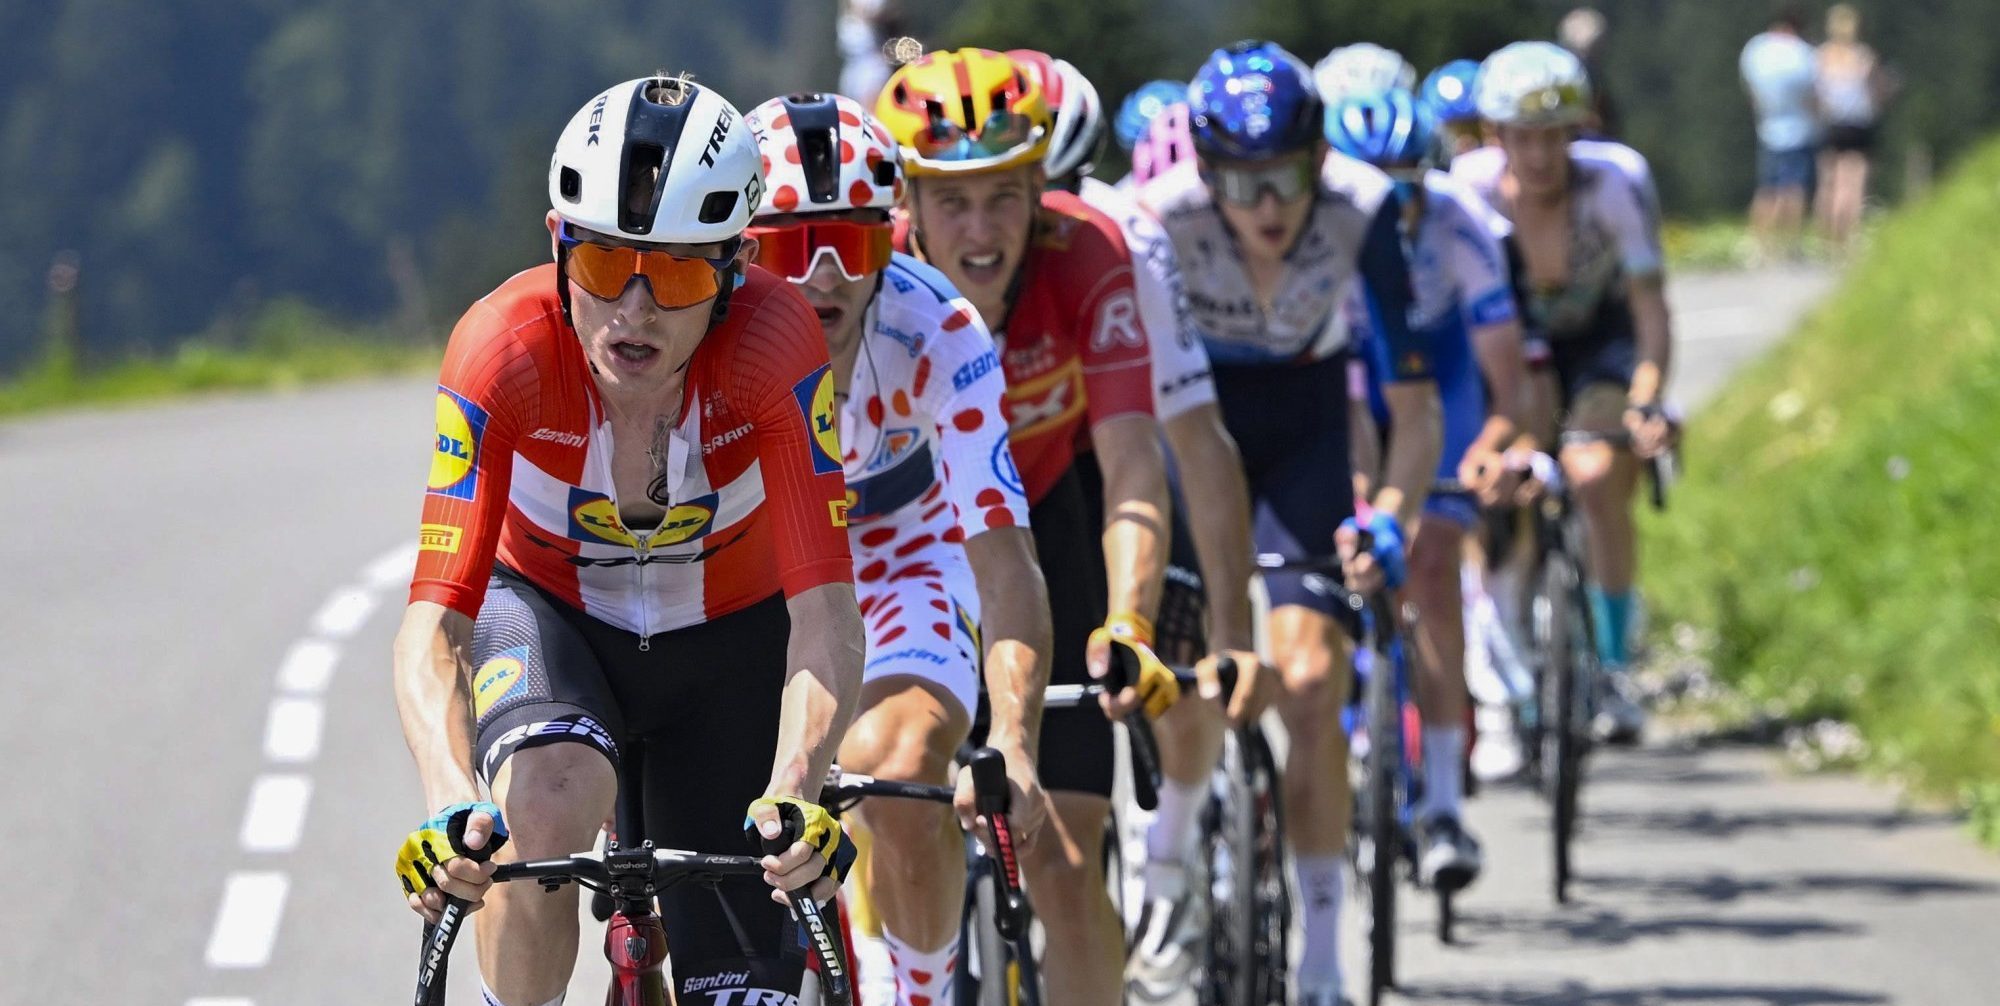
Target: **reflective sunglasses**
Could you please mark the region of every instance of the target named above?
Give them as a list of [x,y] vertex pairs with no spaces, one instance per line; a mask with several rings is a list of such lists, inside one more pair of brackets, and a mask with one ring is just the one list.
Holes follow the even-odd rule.
[[939,115],[932,116],[929,126],[915,137],[914,146],[920,159],[941,162],[977,162],[1002,158],[1034,145],[1041,137],[1043,130],[1026,115],[1000,110],[993,113],[977,131],[969,133],[955,122]]
[[1280,162],[1262,166],[1215,166],[1209,172],[1212,187],[1222,199],[1233,204],[1246,207],[1255,206],[1267,190],[1281,202],[1291,202],[1308,195],[1316,184],[1319,166],[1310,158],[1289,158]]
[[865,222],[846,220],[831,220],[772,227],[751,227],[745,235],[759,241],[758,264],[794,283],[803,283],[808,280],[823,256],[831,257],[842,276],[849,281],[858,281],[874,275],[888,266],[893,253],[893,224],[887,221]]
[[718,295],[722,275],[735,257],[742,241],[740,237],[726,242],[717,258],[679,257],[666,251],[600,244],[581,237],[564,221],[558,231],[559,242],[566,255],[566,275],[589,295],[602,300],[617,300],[635,278],[644,278],[657,306],[669,310],[689,307]]

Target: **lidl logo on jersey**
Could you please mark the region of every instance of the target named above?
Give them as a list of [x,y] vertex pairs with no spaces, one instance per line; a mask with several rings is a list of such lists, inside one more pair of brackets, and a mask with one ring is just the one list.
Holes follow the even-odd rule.
[[599,541],[637,549],[667,546],[682,543],[706,533],[713,521],[719,496],[713,493],[677,504],[668,511],[658,528],[643,540],[624,526],[612,501],[604,495],[570,486],[570,515],[569,538],[582,541]]
[[971,645],[971,654],[976,662],[983,653],[981,642],[979,624],[965,607],[954,599],[953,606],[957,627],[966,635]]
[[436,440],[428,482],[428,493],[470,501],[475,496],[479,444],[488,420],[488,413],[462,396],[441,385],[435,400]]
[[484,718],[502,699],[514,697],[527,692],[525,662],[528,657],[528,647],[520,646],[505,650],[485,662],[474,675],[473,692],[473,707],[476,720]]
[[821,475],[841,471],[841,456],[834,399],[834,387],[829,366],[823,366],[796,384],[794,388],[795,398],[806,420],[810,438],[814,473]]

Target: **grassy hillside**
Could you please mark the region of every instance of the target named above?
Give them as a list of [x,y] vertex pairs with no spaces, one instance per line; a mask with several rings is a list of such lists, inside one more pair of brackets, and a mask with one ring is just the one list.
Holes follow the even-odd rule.
[[1648,590],[1664,625],[1683,620],[1715,632],[1717,667],[1752,695],[1803,715],[1837,715],[1861,726],[1876,765],[1924,791],[1964,801],[1987,839],[2000,843],[2000,281],[2000,143],[1969,159],[1946,186],[1888,222],[1836,292],[1779,352],[1744,372],[1694,423],[1686,449],[1687,471],[1671,512],[1646,526]]

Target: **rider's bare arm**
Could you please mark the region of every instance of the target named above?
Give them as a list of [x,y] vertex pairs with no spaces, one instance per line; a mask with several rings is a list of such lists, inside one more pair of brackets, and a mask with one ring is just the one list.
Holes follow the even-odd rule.
[[1182,470],[1198,476],[1183,481],[1182,490],[1190,515],[1199,517],[1188,521],[1207,590],[1210,616],[1209,643],[1211,650],[1253,651],[1254,646],[1249,587],[1251,572],[1251,525],[1249,491],[1236,445],[1225,427],[1219,406],[1209,403],[1187,410],[1164,424],[1167,437]]
[[1103,472],[1105,525],[1102,537],[1108,576],[1108,612],[1135,612],[1150,620],[1157,614],[1166,560],[1170,504],[1158,423],[1148,415],[1129,414],[1108,419],[1091,429],[1093,446]]
[[836,582],[813,587],[789,597],[786,602],[791,624],[787,658],[788,670],[782,700],[778,740],[767,796],[791,796],[816,801],[841,739],[858,706],[864,651],[863,630],[852,583]]
[[472,620],[458,612],[428,600],[408,604],[393,649],[395,698],[406,742],[415,760],[427,806],[435,808],[482,799],[472,771],[474,728],[469,682]]
[[992,710],[987,744],[1003,750],[1012,766],[1016,752],[1024,756],[1023,763],[1033,765],[1038,749],[1043,694],[1049,679],[1052,634],[1046,585],[1035,557],[1033,539],[1028,529],[1016,527],[989,530],[965,540],[964,548],[974,572],[980,597],[985,658],[983,675]]
[[1429,489],[1433,482],[1442,450],[1443,430],[1442,410],[1436,383],[1427,379],[1390,382],[1383,388],[1391,420],[1391,431],[1383,468],[1382,483],[1372,502],[1377,510],[1392,512],[1406,530],[1415,526]]
[[1630,386],[1628,401],[1635,405],[1657,404],[1662,397],[1669,372],[1672,348],[1670,312],[1665,298],[1663,277],[1657,272],[1649,275],[1635,276],[1627,280],[1627,293],[1636,328],[1639,360]]
[[1522,329],[1518,321],[1511,321],[1483,326],[1472,333],[1476,357],[1493,402],[1487,421],[1474,445],[1474,449],[1495,452],[1506,450],[1520,432],[1529,429],[1530,400]]

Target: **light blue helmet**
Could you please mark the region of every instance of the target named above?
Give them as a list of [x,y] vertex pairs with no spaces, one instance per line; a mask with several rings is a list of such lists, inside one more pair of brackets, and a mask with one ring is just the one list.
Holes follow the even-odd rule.
[[1327,139],[1334,150],[1380,168],[1400,168],[1429,165],[1435,156],[1438,120],[1426,104],[1419,101],[1407,90],[1397,89],[1370,95],[1350,97],[1328,108],[1325,121]]
[[1445,64],[1432,71],[1423,82],[1419,97],[1444,124],[1479,119],[1479,111],[1476,103],[1475,86],[1480,67],[1476,60],[1460,59]]
[[1114,125],[1115,138],[1122,149],[1130,151],[1146,133],[1154,117],[1170,104],[1187,101],[1187,84],[1166,80],[1154,80],[1143,84],[1124,99],[1117,113]]

